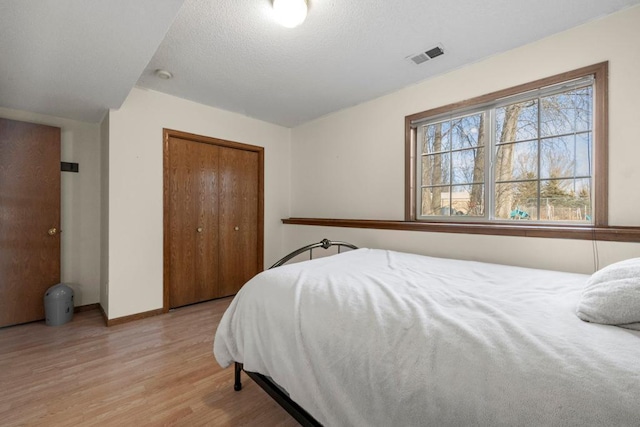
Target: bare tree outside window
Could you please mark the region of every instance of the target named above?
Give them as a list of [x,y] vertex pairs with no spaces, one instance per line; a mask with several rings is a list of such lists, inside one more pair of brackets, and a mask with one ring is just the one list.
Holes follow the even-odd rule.
[[[487,217],[500,220],[529,220],[591,223],[592,214],[593,92],[592,82],[586,81],[582,86],[565,89],[551,89],[541,94],[511,102],[496,103],[478,111],[424,124],[420,127],[421,137],[420,165],[421,175],[420,189],[421,205],[419,213],[421,217]],[[491,197],[492,212],[486,212],[487,195]],[[486,163],[487,158],[492,159],[490,169]],[[490,181],[491,185],[489,195],[486,186]],[[494,121],[489,124],[489,116]]]
[[475,114],[447,121],[430,124],[422,127],[422,150],[421,154],[422,174],[422,196],[421,213],[425,216],[446,216],[459,215],[476,216],[484,214],[484,165],[485,149],[484,145],[483,114]]
[[495,187],[495,217],[502,219],[530,219],[548,221],[591,221],[591,176],[592,90],[589,86],[498,108],[496,116],[497,141],[498,145],[496,158]]

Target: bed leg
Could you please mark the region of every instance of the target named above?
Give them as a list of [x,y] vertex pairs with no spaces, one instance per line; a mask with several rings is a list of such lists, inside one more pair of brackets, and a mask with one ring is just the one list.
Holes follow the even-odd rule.
[[235,362],[235,375],[234,390],[239,392],[242,388],[241,377],[241,372],[243,367],[242,363]]

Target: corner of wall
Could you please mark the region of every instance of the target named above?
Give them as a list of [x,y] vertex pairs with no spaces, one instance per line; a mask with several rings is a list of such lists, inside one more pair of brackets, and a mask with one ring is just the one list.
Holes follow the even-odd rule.
[[101,167],[100,186],[101,190],[100,211],[100,238],[101,242],[100,253],[100,306],[106,318],[108,318],[109,308],[108,300],[109,288],[109,136],[110,116],[111,112],[108,110],[100,125],[100,151]]

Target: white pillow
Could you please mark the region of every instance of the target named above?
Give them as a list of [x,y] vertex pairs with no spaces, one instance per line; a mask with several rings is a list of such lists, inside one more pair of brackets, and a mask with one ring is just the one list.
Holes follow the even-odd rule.
[[587,282],[576,312],[579,318],[585,321],[609,325],[615,325],[632,329],[640,330],[640,258],[633,258],[610,265],[594,273]]

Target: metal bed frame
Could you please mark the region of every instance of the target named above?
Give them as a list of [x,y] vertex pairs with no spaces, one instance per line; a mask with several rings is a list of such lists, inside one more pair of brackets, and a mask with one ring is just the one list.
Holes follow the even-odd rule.
[[[242,363],[235,362],[234,373],[234,390],[239,392],[242,388],[241,377],[242,370],[255,382],[263,389],[283,408],[304,427],[321,427],[322,425],[305,410],[289,397],[287,393],[270,379],[266,376],[255,372],[245,371]],[[357,247],[349,243],[338,241],[331,241],[325,238],[322,241],[308,245],[294,251],[282,258],[268,269],[279,267],[297,256],[309,251],[309,259],[313,259],[313,248],[319,248],[327,249],[336,245],[340,254],[342,246],[352,249],[358,249]]]

